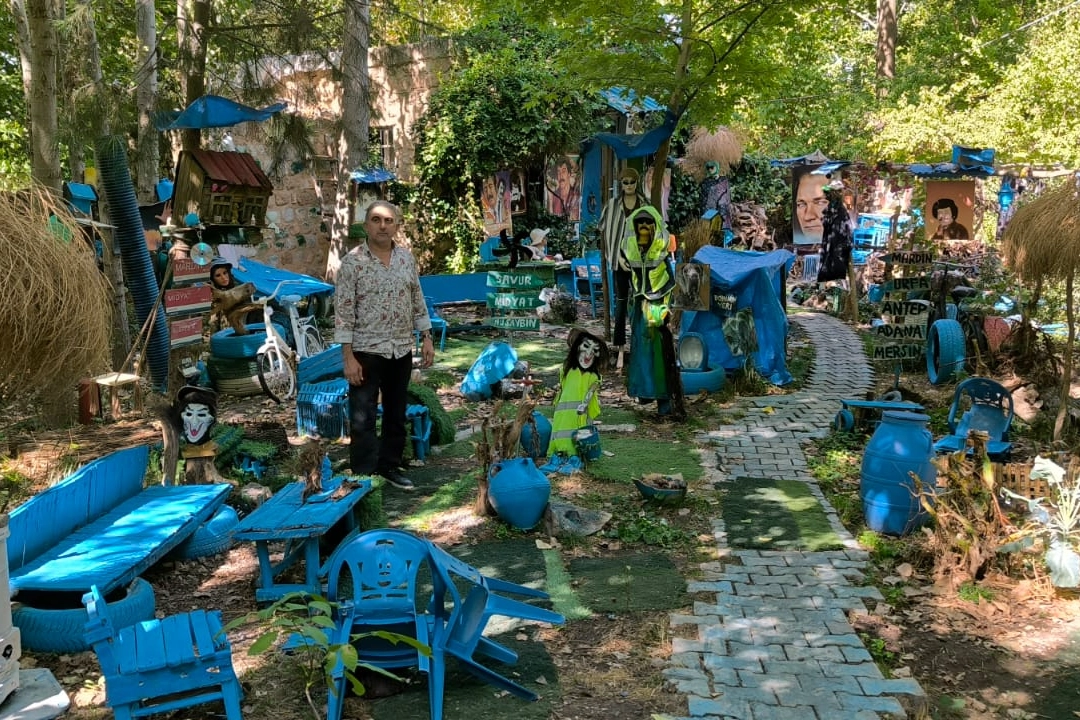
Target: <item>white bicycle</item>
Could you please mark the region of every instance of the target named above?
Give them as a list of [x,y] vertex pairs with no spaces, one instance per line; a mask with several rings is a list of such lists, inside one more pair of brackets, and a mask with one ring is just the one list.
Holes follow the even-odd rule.
[[253,301],[262,306],[267,338],[256,353],[257,373],[261,388],[270,398],[279,403],[294,397],[296,390],[296,365],[299,360],[322,352],[326,348],[316,326],[314,316],[301,317],[297,307],[301,299],[297,294],[280,296],[279,303],[288,315],[296,348],[291,347],[273,324],[274,309],[271,303],[286,284],[304,282],[295,280],[285,280],[279,283],[271,295]]

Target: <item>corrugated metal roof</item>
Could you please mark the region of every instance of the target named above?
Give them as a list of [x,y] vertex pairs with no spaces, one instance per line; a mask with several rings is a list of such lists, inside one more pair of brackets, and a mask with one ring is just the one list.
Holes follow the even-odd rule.
[[232,185],[240,185],[250,187],[260,187],[272,192],[273,184],[258,165],[250,154],[237,152],[222,152],[203,150],[191,150],[192,157],[205,172],[210,179]]
[[650,97],[638,98],[634,90],[618,86],[614,86],[600,91],[601,96],[610,107],[624,114],[628,114],[640,112],[649,112],[662,111],[667,108]]

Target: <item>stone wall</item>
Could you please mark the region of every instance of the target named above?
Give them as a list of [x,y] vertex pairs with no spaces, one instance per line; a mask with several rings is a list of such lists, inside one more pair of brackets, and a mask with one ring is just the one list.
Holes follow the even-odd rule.
[[[313,127],[312,141],[317,157],[314,163],[286,162],[282,171],[270,175],[275,187],[268,204],[267,225],[258,241],[247,236],[240,252],[264,263],[321,278],[325,273],[329,244],[329,229],[336,192],[335,169],[335,123],[340,114],[340,84],[333,79],[328,65],[312,58],[298,58],[287,67],[282,65],[271,71],[280,98],[289,102],[289,110],[307,118]],[[394,163],[389,167],[402,181],[413,182],[415,144],[411,128],[427,108],[428,98],[436,88],[439,76],[450,69],[449,41],[434,39],[419,44],[373,48],[369,54],[372,100],[371,127],[392,127]],[[237,149],[251,153],[265,170],[270,168],[271,158],[263,124],[249,123],[235,128],[231,138]]]

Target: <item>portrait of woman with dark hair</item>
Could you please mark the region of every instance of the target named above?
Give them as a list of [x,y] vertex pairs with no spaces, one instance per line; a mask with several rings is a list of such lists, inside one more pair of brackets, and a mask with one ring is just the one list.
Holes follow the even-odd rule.
[[950,198],[941,198],[932,204],[932,215],[937,222],[937,229],[930,239],[939,240],[967,240],[970,236],[968,229],[958,221],[959,209],[955,201]]

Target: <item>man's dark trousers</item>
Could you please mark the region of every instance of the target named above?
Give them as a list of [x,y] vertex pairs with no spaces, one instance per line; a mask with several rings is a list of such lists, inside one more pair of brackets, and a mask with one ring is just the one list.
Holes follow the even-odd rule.
[[[412,353],[394,360],[370,353],[355,352],[355,356],[363,368],[364,381],[362,385],[349,385],[350,448],[350,466],[354,475],[369,475],[396,469],[401,466],[406,437],[406,423],[407,389],[412,369]],[[376,434],[377,409],[380,389],[382,394],[382,424],[381,439]]]

